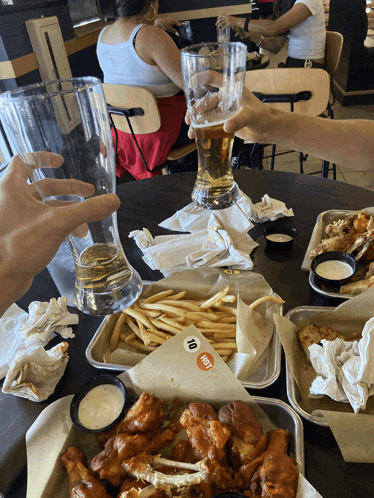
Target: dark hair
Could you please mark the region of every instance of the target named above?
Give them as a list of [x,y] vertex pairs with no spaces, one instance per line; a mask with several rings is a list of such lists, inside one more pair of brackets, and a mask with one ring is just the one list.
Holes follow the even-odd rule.
[[117,0],[116,3],[117,15],[120,17],[129,17],[137,15],[141,15],[147,12],[153,0]]
[[273,9],[273,14],[276,19],[280,17],[290,10],[294,5],[296,0],[274,0]]

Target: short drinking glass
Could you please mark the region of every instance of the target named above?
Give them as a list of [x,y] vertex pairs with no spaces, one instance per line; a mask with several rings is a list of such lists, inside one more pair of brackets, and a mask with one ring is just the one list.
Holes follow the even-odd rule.
[[[92,76],[40,83],[23,87],[0,95],[0,115],[13,149],[24,161],[32,166],[32,181],[45,203],[78,202],[84,198],[69,190],[70,195],[52,195],[45,187],[50,181],[74,179],[95,185],[95,196],[115,192],[116,185],[113,143],[106,103],[101,82]],[[95,315],[106,315],[120,311],[134,302],[142,291],[142,283],[138,274],[130,265],[123,250],[118,233],[116,212],[105,219],[83,225],[70,234],[67,239],[72,253],[75,266],[75,303],[82,312]],[[65,162],[59,167],[53,167],[39,151],[46,151],[60,154]]]
[[209,209],[224,209],[234,204],[238,198],[238,188],[233,178],[231,163],[231,158],[234,134],[226,133],[223,129],[224,122],[238,112],[241,106],[246,68],[246,46],[241,43],[206,43],[197,45],[193,45],[182,50],[182,69],[188,110],[197,145],[198,159],[198,172],[192,195],[192,199],[196,205]]

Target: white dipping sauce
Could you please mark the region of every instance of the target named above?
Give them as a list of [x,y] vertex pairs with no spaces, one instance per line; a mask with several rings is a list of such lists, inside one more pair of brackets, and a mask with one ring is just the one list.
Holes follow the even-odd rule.
[[107,426],[113,422],[120,414],[124,403],[124,396],[119,388],[111,384],[102,384],[94,388],[86,394],[79,404],[78,413],[79,422],[85,427],[89,429],[99,429]]
[[270,234],[266,236],[267,239],[273,242],[277,242],[281,243],[284,242],[288,242],[292,240],[292,237],[288,235],[280,233],[273,233],[275,234]]
[[353,268],[347,263],[342,261],[334,260],[329,260],[331,261],[326,261],[319,264],[316,269],[316,273],[320,276],[327,279],[332,280],[339,280],[350,277],[353,273]]

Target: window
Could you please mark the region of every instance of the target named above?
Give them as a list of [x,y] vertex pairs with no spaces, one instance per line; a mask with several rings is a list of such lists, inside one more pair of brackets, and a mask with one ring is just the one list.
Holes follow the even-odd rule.
[[80,25],[99,20],[100,16],[98,9],[96,0],[68,0],[69,9],[72,21],[75,27]]

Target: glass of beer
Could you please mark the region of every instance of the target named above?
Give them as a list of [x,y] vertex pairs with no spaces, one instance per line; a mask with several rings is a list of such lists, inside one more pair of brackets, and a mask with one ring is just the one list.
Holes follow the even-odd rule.
[[224,122],[237,113],[241,106],[246,68],[246,46],[241,43],[205,43],[193,45],[182,50],[182,68],[187,106],[197,146],[198,158],[198,172],[192,195],[193,202],[198,206],[209,209],[224,209],[234,204],[238,198],[238,188],[233,178],[231,163],[231,158],[234,135],[226,133],[223,129]]
[[[13,149],[30,167],[30,179],[45,203],[59,204],[69,202],[79,202],[84,199],[77,190],[72,191],[67,180],[74,179],[92,184],[95,189],[93,196],[116,192],[114,149],[106,102],[100,80],[92,77],[85,77],[39,83],[0,94],[0,117]],[[142,282],[138,274],[128,262],[119,238],[116,213],[104,219],[80,226],[67,237],[75,268],[75,305],[83,312],[94,315],[108,315],[124,309],[136,300],[142,289]],[[62,155],[63,163],[58,167],[53,167],[43,150]],[[64,186],[64,195],[52,195],[48,185]]]

